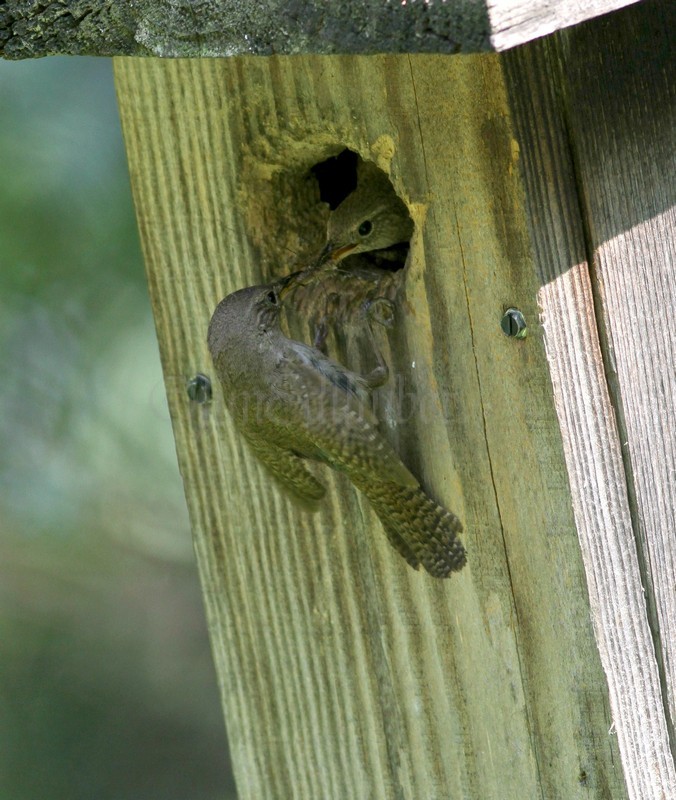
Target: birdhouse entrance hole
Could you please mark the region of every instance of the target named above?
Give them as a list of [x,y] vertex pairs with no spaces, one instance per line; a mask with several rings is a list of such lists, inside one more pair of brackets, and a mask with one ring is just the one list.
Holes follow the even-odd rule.
[[[403,203],[396,194],[395,190],[386,173],[371,162],[363,159],[355,152],[347,148],[338,154],[315,164],[310,170],[318,182],[320,200],[328,204],[330,212],[334,212],[356,189],[361,193],[371,190],[376,201],[376,205],[388,205],[397,211],[401,208],[409,223],[411,233],[413,224]],[[404,241],[387,241],[386,247],[374,249],[360,255],[360,262],[390,272],[395,272],[405,267],[410,247],[410,241],[407,237]],[[366,219],[362,223],[370,230],[373,225],[372,220]],[[349,257],[345,259],[347,267],[352,259]],[[410,238],[409,229],[404,224],[404,228]]]
[[357,163],[361,160],[357,153],[345,148],[341,153],[316,164],[311,169],[319,185],[320,199],[329,205],[330,210],[334,210],[357,187]]

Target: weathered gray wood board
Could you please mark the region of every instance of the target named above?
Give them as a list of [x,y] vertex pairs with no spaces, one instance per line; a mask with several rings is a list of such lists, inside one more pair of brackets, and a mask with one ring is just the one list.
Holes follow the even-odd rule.
[[[512,126],[500,57],[311,57],[185,61],[121,60],[116,63],[117,86],[135,197],[181,470],[184,478],[240,795],[244,798],[482,798],[623,798],[626,794],[604,677],[590,622],[586,585],[538,311],[540,276],[531,248],[520,168],[520,145]],[[412,571],[388,545],[374,516],[342,478],[327,474],[331,497],[315,517],[298,512],[270,483],[231,427],[217,386],[212,407],[190,406],[185,383],[197,371],[213,374],[204,339],[210,314],[223,294],[292,269],[290,252],[310,251],[321,239],[321,206],[307,170],[346,145],[384,166],[412,210],[417,226],[391,348],[393,372],[415,391],[416,413],[394,435],[408,463],[434,495],[464,520],[470,565],[446,583]],[[503,337],[498,322],[509,304],[524,310],[531,336],[520,342]],[[563,208],[555,224],[569,224]]]
[[488,12],[491,25],[491,42],[497,51],[503,51],[554,32],[610,12],[632,4],[636,0],[622,0],[611,4],[603,0],[582,0],[578,2],[567,0],[547,0],[547,2],[532,2],[532,0],[488,0]]
[[638,7],[506,55],[508,81],[522,156],[533,245],[542,286],[539,296],[578,529],[588,577],[591,604],[601,657],[609,680],[611,702],[629,793],[632,798],[672,797],[676,792],[676,775],[668,736],[673,724],[675,547],[674,538],[676,352],[672,320],[676,309],[676,219],[674,53],[669,40],[673,7],[664,2]]
[[0,6],[0,57],[18,59],[57,54],[86,55],[152,55],[164,57],[206,57],[251,54],[346,54],[435,52],[450,53],[502,50],[625,6],[637,0],[455,0],[451,2],[370,2],[366,0],[331,2],[324,0],[269,0],[253,3],[248,0],[176,0],[134,0],[80,0],[68,3],[37,3],[24,0],[5,0]]
[[[675,105],[672,84],[674,52],[669,43],[673,6],[656,2],[583,27],[506,57],[522,147],[533,235],[543,287],[541,294],[554,387],[561,420],[574,504],[587,573],[599,647],[609,680],[612,705],[630,796],[645,798],[674,796],[676,780],[668,733],[673,729],[674,565],[674,441],[675,351],[672,325],[659,325],[676,311],[674,240],[676,192],[674,156],[676,149]],[[575,225],[574,203],[576,190],[580,223]],[[551,88],[558,84],[561,90],[554,99]]]
[[624,16],[625,25],[612,18],[598,24],[602,38],[611,37],[613,44],[600,59],[588,26],[564,40],[568,49],[568,110],[582,203],[588,225],[598,317],[603,338],[605,366],[618,422],[629,486],[633,522],[638,539],[642,578],[652,613],[667,691],[663,700],[673,726],[676,721],[676,142],[676,4],[663,2]]

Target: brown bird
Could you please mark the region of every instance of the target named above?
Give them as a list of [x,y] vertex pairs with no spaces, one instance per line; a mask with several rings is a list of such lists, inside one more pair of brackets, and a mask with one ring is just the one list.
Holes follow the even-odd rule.
[[397,195],[387,175],[371,162],[360,162],[357,188],[338,206],[330,214],[327,226],[327,243],[322,255],[335,263],[348,255],[377,250],[384,250],[411,239],[414,227],[407,206]]
[[[443,579],[466,564],[465,551],[457,535],[463,529],[458,519],[428,496],[381,433],[369,406],[370,391],[388,377],[382,365],[364,378],[330,359],[317,349],[286,337],[280,327],[280,296],[290,278],[272,284],[243,289],[226,297],[217,307],[209,324],[208,344],[232,419],[260,461],[286,490],[306,507],[316,508],[326,489],[306,468],[305,459],[318,461],[346,474],[355,486],[367,497],[383,525],[390,542],[414,569],[422,565],[430,575]],[[375,303],[376,321],[381,310]],[[382,310],[387,319],[388,306]]]
[[394,272],[404,265],[414,227],[406,205],[397,195],[387,175],[373,163],[361,161],[358,168],[357,187],[343,202],[330,213],[327,224],[327,242],[320,254],[308,267],[291,275],[281,290],[282,298],[288,291],[293,297],[293,308],[302,313],[315,329],[313,340],[316,347],[323,348],[330,326],[349,322],[355,309],[361,306],[359,299],[370,301],[379,296],[392,296],[398,283],[392,279]]

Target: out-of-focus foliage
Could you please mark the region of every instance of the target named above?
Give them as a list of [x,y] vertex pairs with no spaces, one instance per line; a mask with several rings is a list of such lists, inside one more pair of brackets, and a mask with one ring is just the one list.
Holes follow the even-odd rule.
[[201,800],[233,797],[221,712],[209,650],[184,501],[178,472],[134,219],[109,63],[106,59],[55,59],[0,64],[0,615],[0,797],[14,800],[59,799]]

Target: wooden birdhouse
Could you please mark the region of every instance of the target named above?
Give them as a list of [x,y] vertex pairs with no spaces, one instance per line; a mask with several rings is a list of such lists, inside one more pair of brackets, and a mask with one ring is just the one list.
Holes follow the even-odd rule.
[[[674,5],[666,0],[627,2],[401,2],[159,3],[96,2],[69,30],[32,10],[5,27],[4,56],[21,58],[53,52],[114,54],[117,90],[149,287],[237,783],[241,800],[372,800],[651,799],[676,797],[673,732],[676,709],[676,133]],[[428,492],[462,519],[469,563],[446,581],[412,570],[389,545],[374,513],[343,476],[316,468],[331,490],[317,514],[300,510],[271,482],[231,423],[206,346],[208,320],[222,297],[240,287],[265,283],[303,267],[324,242],[327,214],[350,191],[361,163],[378,166],[408,209],[415,226],[404,258],[393,272],[396,324],[382,335],[392,378],[381,392],[381,428]],[[339,317],[327,343],[334,358],[360,359],[364,354]]]

